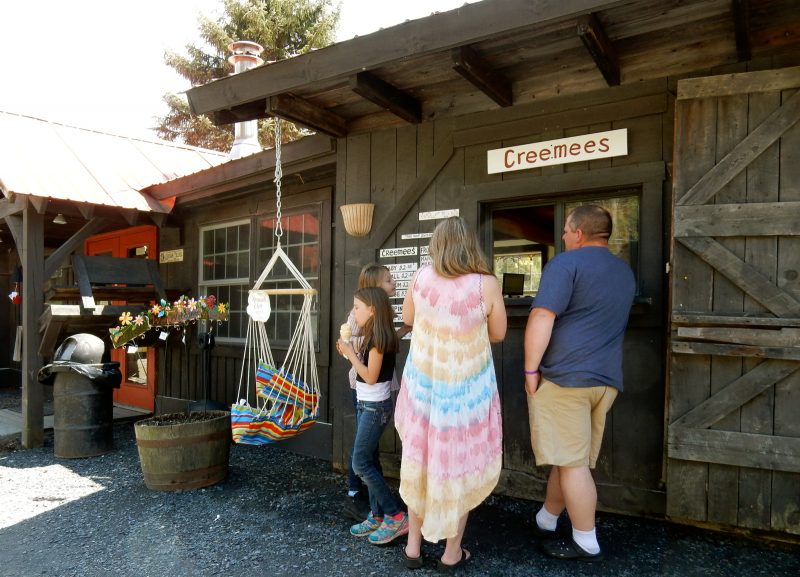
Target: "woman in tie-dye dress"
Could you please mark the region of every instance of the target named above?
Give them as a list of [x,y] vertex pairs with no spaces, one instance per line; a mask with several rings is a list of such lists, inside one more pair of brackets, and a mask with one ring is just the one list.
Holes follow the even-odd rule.
[[460,546],[468,513],[485,499],[497,484],[501,470],[502,434],[501,413],[490,343],[503,341],[507,322],[500,286],[488,267],[475,237],[460,217],[443,220],[435,229],[430,244],[431,266],[422,267],[414,276],[403,304],[403,322],[413,328],[410,350],[406,362],[395,414],[396,427],[403,443],[400,492],[409,509],[409,535],[403,558],[409,569],[422,566],[420,551],[422,537],[431,542],[447,539],[445,550],[439,562],[441,570],[465,563],[471,554]]

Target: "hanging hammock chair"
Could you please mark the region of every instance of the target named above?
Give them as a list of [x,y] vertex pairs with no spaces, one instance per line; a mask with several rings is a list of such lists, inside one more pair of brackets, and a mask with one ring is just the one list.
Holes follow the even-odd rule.
[[[249,316],[243,362],[237,396],[238,402],[231,406],[231,427],[234,442],[244,444],[267,444],[292,437],[312,426],[318,418],[320,395],[311,314],[315,291],[281,247],[282,228],[281,221],[281,206],[280,121],[276,118],[275,134],[276,150],[275,178],[277,199],[276,225],[275,230],[276,250],[249,292],[247,312]],[[266,323],[271,315],[270,296],[295,295],[303,297],[299,320],[292,333],[285,358],[280,366],[276,363],[271,350]],[[299,286],[295,288],[261,289],[278,262],[283,264]],[[286,277],[278,279],[285,284]]]

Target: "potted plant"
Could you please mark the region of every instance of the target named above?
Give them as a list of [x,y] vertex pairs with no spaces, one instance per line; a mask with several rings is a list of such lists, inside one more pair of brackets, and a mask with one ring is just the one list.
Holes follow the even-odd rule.
[[[230,416],[229,411],[203,410],[204,411],[162,414],[137,422],[134,426],[141,466],[146,486],[151,489],[167,491],[205,487],[225,479],[227,475],[229,450],[231,439]],[[147,310],[136,315],[125,311],[120,317],[120,325],[108,330],[114,347],[119,348],[138,338],[154,327],[181,327],[200,320],[221,322],[228,319],[228,307],[223,303],[218,303],[213,295],[197,299],[182,296],[172,304],[162,300]]]

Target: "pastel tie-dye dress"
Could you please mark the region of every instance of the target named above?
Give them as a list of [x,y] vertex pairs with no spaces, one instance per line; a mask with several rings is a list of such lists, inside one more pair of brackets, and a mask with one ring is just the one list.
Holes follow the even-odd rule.
[[410,509],[423,519],[422,533],[426,540],[433,541],[456,536],[460,518],[483,501],[495,487],[500,477],[502,454],[502,427],[500,402],[487,328],[485,308],[481,295],[483,276],[471,273],[451,280],[438,276],[431,266],[421,268],[413,287],[414,319],[410,350],[404,369],[395,415],[396,427],[403,443],[402,452],[400,494]]

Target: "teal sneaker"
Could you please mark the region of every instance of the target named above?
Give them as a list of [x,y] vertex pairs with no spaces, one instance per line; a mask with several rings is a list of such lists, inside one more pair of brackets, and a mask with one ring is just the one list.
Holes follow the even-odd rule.
[[390,516],[385,516],[382,524],[377,529],[370,533],[368,539],[371,544],[379,545],[386,544],[401,536],[406,535],[409,531],[407,514],[403,513],[402,517],[398,520],[393,520]]
[[378,520],[374,518],[370,511],[366,519],[360,523],[351,526],[350,531],[351,535],[359,537],[363,537],[369,535],[382,526],[382,520]]

